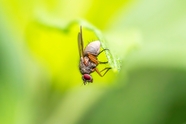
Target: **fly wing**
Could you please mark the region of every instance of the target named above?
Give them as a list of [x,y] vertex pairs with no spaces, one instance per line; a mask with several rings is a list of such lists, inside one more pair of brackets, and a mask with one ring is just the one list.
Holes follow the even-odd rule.
[[78,43],[79,53],[80,57],[83,57],[83,50],[84,46],[83,43],[82,30],[82,26],[80,26],[80,32],[78,34]]

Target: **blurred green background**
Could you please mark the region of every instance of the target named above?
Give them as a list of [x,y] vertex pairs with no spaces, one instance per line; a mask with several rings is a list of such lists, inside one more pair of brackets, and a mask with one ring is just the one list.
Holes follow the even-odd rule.
[[[1,0],[0,9],[0,123],[3,124],[186,124],[186,48],[186,1],[182,0],[178,1],[174,0],[131,0],[100,1],[96,0],[81,0],[77,1],[73,0],[32,0],[28,1],[20,0]],[[83,26],[87,23],[94,26],[102,32],[107,47],[115,57],[121,59],[121,67],[120,71],[116,72],[112,70],[107,73],[105,77],[99,77],[97,73],[92,74],[94,78],[94,83],[84,86],[82,84],[81,75],[78,70],[79,54],[78,56],[77,35],[80,23]],[[83,36],[86,43],[98,39],[95,34],[96,30],[88,30],[88,27],[83,29]],[[98,67],[100,70],[109,65],[103,65]],[[106,60],[105,54],[99,59]]]

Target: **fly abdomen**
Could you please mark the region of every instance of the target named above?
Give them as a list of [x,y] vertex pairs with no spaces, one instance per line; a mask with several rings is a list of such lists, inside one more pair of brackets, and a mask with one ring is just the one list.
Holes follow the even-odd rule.
[[84,55],[87,55],[89,53],[96,56],[99,54],[100,50],[100,41],[94,41],[90,43],[86,46],[86,47],[84,51]]

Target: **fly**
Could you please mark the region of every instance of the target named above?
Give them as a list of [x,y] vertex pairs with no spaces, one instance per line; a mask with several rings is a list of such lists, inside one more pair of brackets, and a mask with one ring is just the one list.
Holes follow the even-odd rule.
[[[107,67],[100,71],[97,68],[98,64],[104,64],[108,63],[108,61],[106,62],[102,62],[97,59],[98,55],[102,53],[104,51],[109,49],[102,49],[104,50],[100,51],[100,41],[97,40],[90,43],[84,48],[84,46],[82,34],[82,28],[80,25],[80,32],[78,34],[78,45],[80,58],[79,69],[82,75],[82,77],[84,85],[85,85],[88,83],[86,82],[91,83],[93,82],[93,79],[91,75],[89,75],[95,71],[102,77],[111,69],[111,67]],[[102,75],[101,72],[102,72],[105,71]]]

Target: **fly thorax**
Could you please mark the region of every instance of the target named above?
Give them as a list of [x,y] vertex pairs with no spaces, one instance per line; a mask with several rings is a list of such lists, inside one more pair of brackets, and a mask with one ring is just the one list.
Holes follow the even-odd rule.
[[[81,57],[80,62],[79,68],[81,73],[84,74],[89,74],[93,72],[93,70],[96,66],[96,64],[90,61],[88,57],[84,57],[85,58]],[[86,64],[84,63],[86,60]],[[88,58],[88,61],[87,59]]]

